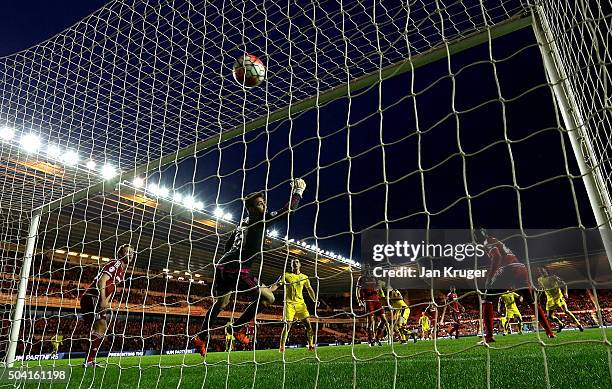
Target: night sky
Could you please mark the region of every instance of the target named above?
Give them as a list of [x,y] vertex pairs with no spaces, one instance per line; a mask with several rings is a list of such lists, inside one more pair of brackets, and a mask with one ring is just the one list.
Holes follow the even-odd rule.
[[[492,54],[496,61],[495,68],[489,58],[489,46],[483,45],[451,57],[451,68],[455,78],[450,77],[448,60],[443,60],[383,82],[380,96],[377,86],[361,92],[349,102],[345,97],[320,109],[318,126],[316,110],[311,110],[288,121],[247,134],[245,163],[245,142],[235,139],[163,171],[160,180],[167,186],[190,191],[193,185],[199,198],[209,204],[217,202],[237,216],[241,212],[240,195],[267,187],[271,208],[281,207],[288,198],[288,181],[291,176],[303,176],[309,185],[301,208],[291,222],[288,236],[313,242],[316,235],[320,246],[349,256],[352,236],[354,240],[353,255],[359,257],[359,231],[373,227],[410,228],[469,228],[470,220],[463,177],[464,163],[467,189],[473,198],[471,202],[472,224],[492,228],[519,228],[519,214],[524,228],[558,228],[580,225],[593,226],[594,222],[568,139],[559,129],[560,124],[544,74],[540,56],[531,28],[493,41]],[[9,1],[4,5],[0,19],[1,55],[9,55],[50,37],[102,6],[104,1],[48,1],[26,2]],[[423,178],[418,169],[419,129]],[[578,201],[578,211],[574,205],[572,186]],[[385,187],[383,173],[383,152],[387,183]],[[513,163],[514,169],[518,191],[513,186]],[[376,112],[380,97],[382,116]],[[460,156],[458,140],[466,158]],[[578,177],[569,178],[567,172]]]

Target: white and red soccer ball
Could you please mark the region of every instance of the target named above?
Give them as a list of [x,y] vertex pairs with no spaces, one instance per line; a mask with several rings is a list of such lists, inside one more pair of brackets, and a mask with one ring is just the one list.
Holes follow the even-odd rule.
[[257,56],[250,54],[245,54],[236,60],[233,67],[233,76],[237,83],[247,88],[251,88],[259,85],[265,78],[266,68],[262,61]]

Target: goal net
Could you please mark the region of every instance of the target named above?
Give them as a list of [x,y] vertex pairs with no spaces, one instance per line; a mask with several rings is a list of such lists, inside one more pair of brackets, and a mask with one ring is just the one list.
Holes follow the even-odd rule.
[[[6,366],[68,368],[70,386],[296,387],[434,386],[438,387],[575,386],[609,387],[612,369],[607,328],[612,321],[610,154],[609,1],[297,1],[289,3],[233,1],[114,1],[59,34],[28,49],[0,59],[0,244],[0,355]],[[418,236],[414,243],[482,244],[486,251],[460,259],[445,252],[384,255],[384,262],[376,259],[372,248],[400,241]],[[248,52],[266,64],[265,82],[245,89],[231,76],[235,60]],[[289,204],[290,210],[258,219],[250,194],[262,191],[268,212]],[[499,296],[516,288],[520,320]],[[554,330],[568,328],[550,340],[541,321],[549,317]],[[552,289],[570,289],[555,307]],[[135,250],[134,258],[121,265],[127,243]],[[569,372],[588,368],[594,377],[571,376]],[[492,239],[499,239],[500,256],[493,258]],[[227,263],[235,247],[238,267]],[[508,366],[523,372],[519,378],[507,373]],[[100,307],[101,293],[107,294],[109,306]],[[514,276],[517,267],[522,268],[521,283]]]

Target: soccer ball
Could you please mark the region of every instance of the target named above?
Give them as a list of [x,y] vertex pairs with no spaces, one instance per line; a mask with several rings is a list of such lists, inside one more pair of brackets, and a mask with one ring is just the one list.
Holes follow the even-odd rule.
[[251,54],[245,54],[236,60],[233,67],[233,76],[237,83],[247,88],[251,88],[259,85],[264,80],[266,72],[265,66],[259,58]]

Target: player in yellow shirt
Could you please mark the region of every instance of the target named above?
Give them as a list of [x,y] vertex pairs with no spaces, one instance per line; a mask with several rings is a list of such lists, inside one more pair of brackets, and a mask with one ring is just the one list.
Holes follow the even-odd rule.
[[420,318],[419,321],[421,329],[421,333],[422,339],[431,339],[431,333],[430,320],[428,315],[427,314],[426,310],[423,310]]
[[62,345],[63,341],[63,335],[57,334],[55,334],[51,339],[52,346],[53,350],[52,351],[52,355],[56,355],[58,354],[59,346]]
[[284,352],[287,338],[294,320],[296,319],[302,322],[306,329],[308,341],[308,351],[314,351],[314,332],[309,317],[309,313],[303,297],[303,289],[305,288],[313,302],[317,305],[317,301],[315,292],[310,283],[307,275],[300,273],[301,265],[298,259],[291,260],[291,272],[286,272],[276,284],[271,287],[272,292],[279,288],[282,284],[285,288],[285,296],[284,319],[285,325],[282,331],[280,341],[279,352]]
[[412,338],[416,344],[417,339],[416,334],[406,328],[410,313],[410,309],[408,305],[405,301],[400,291],[396,289],[390,289],[388,292],[388,303],[392,310],[393,326],[393,331],[399,334],[401,343],[405,343],[408,337]]
[[[584,330],[580,322],[568,308],[565,299],[568,295],[568,289],[566,284],[559,277],[549,274],[545,268],[540,268],[540,276],[538,279],[538,283],[540,287],[544,292],[546,296],[546,310],[550,320],[558,324],[557,332],[561,332],[565,325],[554,313],[556,309],[561,308],[565,314],[572,318],[581,332]],[[564,293],[562,293],[561,288],[564,288]]]
[[225,345],[226,343],[225,350],[226,352],[234,350],[234,342],[235,338],[232,332],[232,329],[233,321],[232,319],[225,327]]
[[501,305],[503,301],[505,308],[505,314],[501,318],[502,327],[504,336],[509,332],[510,328],[510,319],[516,318],[518,322],[519,329],[519,333],[522,334],[522,329],[523,325],[522,320],[522,316],[518,309],[516,302],[517,297],[521,303],[523,301],[523,297],[521,296],[512,289],[508,289],[505,293],[501,295],[498,301],[498,312],[502,313],[501,312]]

